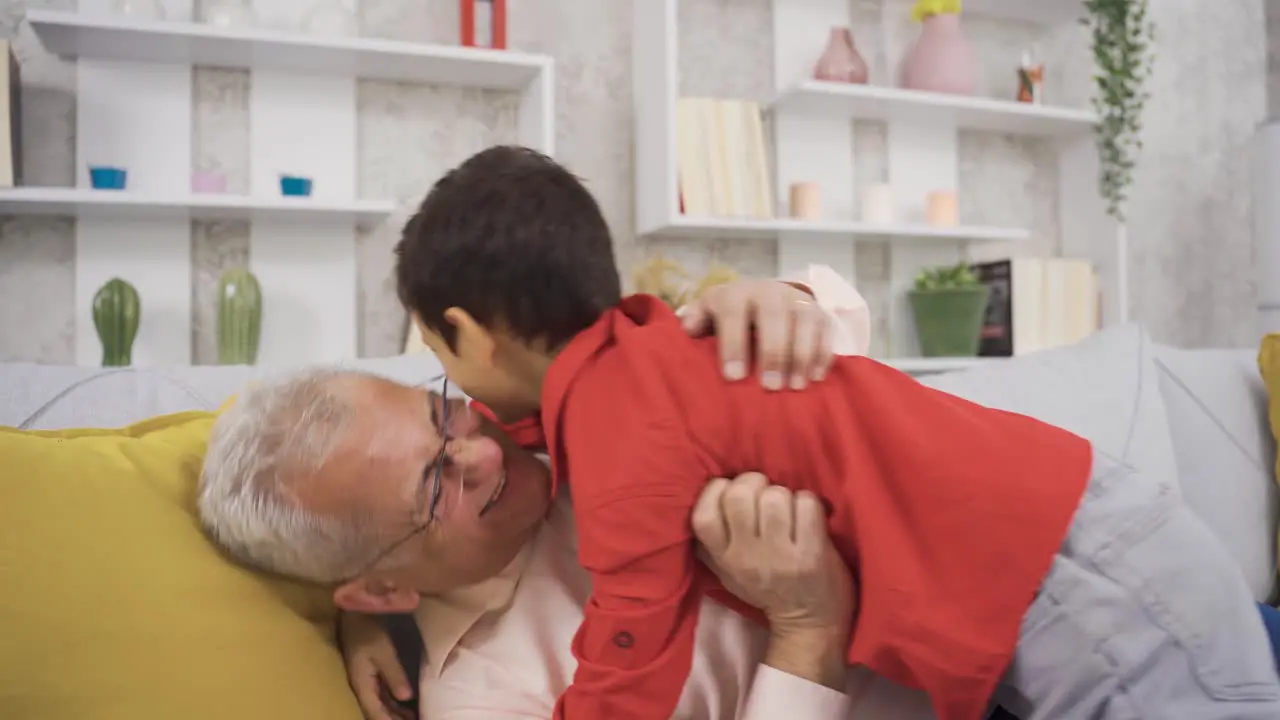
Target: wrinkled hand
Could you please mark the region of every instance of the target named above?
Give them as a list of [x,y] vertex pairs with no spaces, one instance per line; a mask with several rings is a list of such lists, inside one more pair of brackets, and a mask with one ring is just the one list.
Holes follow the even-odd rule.
[[853,578],[829,537],[823,504],[812,494],[769,485],[767,479],[758,473],[747,473],[733,480],[715,479],[705,488],[692,514],[693,529],[702,545],[700,555],[729,591],[766,614],[775,633],[781,630],[835,630],[847,638],[854,613]]
[[367,720],[407,720],[417,715],[398,705],[395,700],[406,701],[413,697],[413,692],[388,633],[380,620],[376,617],[344,612],[340,620],[340,634],[344,661],[350,686]]
[[831,317],[814,302],[811,294],[778,280],[743,280],[708,289],[681,312],[685,330],[695,337],[714,331],[717,336],[724,375],[730,382],[746,378],[752,355],[750,344],[753,328],[756,342],[755,352],[764,387],[778,391],[786,386],[802,390],[809,382],[822,380],[833,359]]

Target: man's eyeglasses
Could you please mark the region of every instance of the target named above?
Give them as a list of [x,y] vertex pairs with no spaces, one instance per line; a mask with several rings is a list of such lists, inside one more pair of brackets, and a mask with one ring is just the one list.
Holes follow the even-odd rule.
[[[450,431],[450,422],[469,421],[470,409],[465,403],[454,409],[450,409],[448,379],[444,378],[440,395],[430,394],[430,415],[434,428],[439,434],[441,442],[440,449],[433,462],[425,467],[423,474],[423,484],[419,487],[415,525],[412,530],[381,551],[357,573],[357,577],[368,572],[393,553],[416,537],[436,522],[446,468],[452,468],[453,464],[448,455],[448,446],[453,437]],[[461,494],[464,477],[458,476],[457,483]]]

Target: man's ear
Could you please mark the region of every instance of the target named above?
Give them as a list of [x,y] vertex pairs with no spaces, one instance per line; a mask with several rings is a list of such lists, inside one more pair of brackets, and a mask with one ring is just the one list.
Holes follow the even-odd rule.
[[480,323],[466,311],[457,307],[449,307],[443,314],[445,321],[456,327],[456,355],[471,362],[492,365],[495,359],[497,344],[496,339],[490,330]]
[[334,601],[337,606],[346,611],[372,615],[409,613],[418,607],[420,595],[417,591],[399,586],[387,580],[367,577],[361,577],[347,582],[334,590]]

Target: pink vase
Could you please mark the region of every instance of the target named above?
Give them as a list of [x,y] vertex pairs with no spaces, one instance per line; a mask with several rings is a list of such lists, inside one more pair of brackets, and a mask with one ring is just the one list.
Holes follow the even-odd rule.
[[814,76],[817,80],[858,84],[865,84],[868,80],[868,69],[866,63],[855,48],[850,30],[844,27],[832,27],[830,33],[828,42],[815,67]]
[[939,14],[925,17],[921,32],[915,44],[907,54],[902,67],[902,86],[907,89],[964,95],[973,95],[976,84],[976,61],[972,47],[963,32],[959,14]]

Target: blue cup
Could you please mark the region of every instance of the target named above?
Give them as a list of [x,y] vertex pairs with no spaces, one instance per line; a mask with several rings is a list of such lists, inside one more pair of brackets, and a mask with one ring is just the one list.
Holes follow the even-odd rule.
[[119,167],[105,166],[89,166],[91,188],[102,190],[124,190],[127,182],[127,170]]
[[295,197],[306,197],[311,196],[313,181],[309,178],[287,175],[281,175],[280,180],[281,195]]

